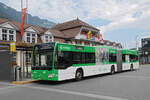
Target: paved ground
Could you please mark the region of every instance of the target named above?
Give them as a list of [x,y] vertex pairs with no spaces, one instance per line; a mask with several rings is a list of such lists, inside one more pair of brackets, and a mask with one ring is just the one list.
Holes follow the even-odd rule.
[[114,75],[102,75],[86,78],[82,81],[76,82],[72,80],[63,82],[58,82],[56,83],[48,81],[41,81],[39,82],[26,85],[14,85],[4,82],[0,82],[0,100],[150,100],[150,65],[143,65],[139,70],[131,72],[130,71],[121,73],[118,73]]

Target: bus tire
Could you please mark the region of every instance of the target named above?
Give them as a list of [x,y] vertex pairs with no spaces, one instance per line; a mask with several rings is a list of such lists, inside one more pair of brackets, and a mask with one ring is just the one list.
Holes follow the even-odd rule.
[[112,76],[115,72],[115,68],[113,64],[111,67],[111,71],[110,72]]
[[134,64],[131,64],[130,69],[130,71],[133,71],[134,70],[133,65]]
[[75,76],[76,81],[78,81],[82,79],[83,77],[83,70],[80,68],[81,69],[77,69]]

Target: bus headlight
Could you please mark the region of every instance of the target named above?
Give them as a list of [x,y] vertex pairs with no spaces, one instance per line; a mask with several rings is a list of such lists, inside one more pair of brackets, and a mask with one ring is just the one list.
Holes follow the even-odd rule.
[[51,78],[55,76],[55,74],[51,74],[47,77],[50,78]]
[[34,77],[33,73],[32,75],[31,73],[31,77]]

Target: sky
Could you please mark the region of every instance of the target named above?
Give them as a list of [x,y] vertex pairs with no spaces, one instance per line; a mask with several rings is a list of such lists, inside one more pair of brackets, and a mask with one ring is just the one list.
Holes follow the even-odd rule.
[[[89,24],[94,26],[100,29],[101,33],[102,33],[105,40],[108,40],[116,42],[120,42],[123,46],[125,48],[135,48],[136,46],[136,41],[139,41],[142,36],[146,35],[146,37],[150,37],[150,0],[28,0],[28,13],[29,13],[34,16],[38,16],[41,18],[47,19],[56,23],[60,23],[78,18],[88,23]],[[21,0],[0,0],[0,2],[1,2],[19,11],[21,10]],[[24,8],[26,6],[25,1],[27,0],[23,0],[24,4]]]

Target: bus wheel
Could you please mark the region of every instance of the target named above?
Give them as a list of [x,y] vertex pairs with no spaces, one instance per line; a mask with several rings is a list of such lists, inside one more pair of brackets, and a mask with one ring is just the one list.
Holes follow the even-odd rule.
[[112,76],[115,72],[115,67],[113,65],[111,68],[111,74]]
[[134,64],[131,64],[130,69],[130,71],[133,71],[134,70],[133,65]]
[[78,81],[82,79],[83,77],[83,73],[82,69],[78,69],[76,72],[75,79]]

